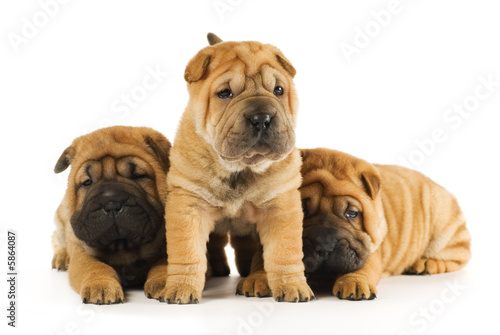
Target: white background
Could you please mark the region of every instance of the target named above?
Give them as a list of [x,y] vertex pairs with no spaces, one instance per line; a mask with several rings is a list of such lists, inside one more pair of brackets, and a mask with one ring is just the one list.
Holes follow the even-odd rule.
[[[0,7],[0,56],[1,230],[0,267],[7,278],[6,230],[15,229],[18,235],[17,327],[13,332],[28,334],[173,333],[212,334],[322,333],[381,334],[471,334],[476,328],[495,330],[498,316],[497,295],[500,222],[496,213],[499,203],[499,176],[500,74],[499,5],[493,1],[461,1],[401,0],[390,18],[381,14],[392,6],[390,0],[362,1],[252,1],[248,0],[162,1],[121,1],[73,0],[56,8],[50,0],[3,1]],[[274,303],[271,299],[251,299],[233,295],[239,276],[209,281],[200,305],[173,306],[146,299],[141,291],[129,292],[125,304],[96,307],[81,304],[79,295],[70,289],[65,272],[50,271],[52,216],[64,192],[67,174],[57,176],[51,173],[56,160],[74,138],[103,125],[118,124],[154,127],[172,140],[188,98],[183,76],[185,65],[196,52],[207,44],[205,36],[210,30],[226,40],[256,40],[277,45],[297,68],[296,85],[301,103],[296,143],[300,147],[327,147],[343,150],[372,162],[401,164],[404,159],[455,194],[465,212],[473,239],[473,259],[463,271],[442,275],[418,277],[399,276],[381,280],[376,301],[351,302],[324,295],[309,304]],[[140,92],[142,83],[152,69],[163,73],[156,88],[148,90],[130,110],[123,109],[122,96]],[[0,313],[2,334],[7,328],[7,280],[2,278]],[[466,118],[448,110],[465,103],[471,111]],[[348,44],[359,47],[348,61],[340,46]],[[479,78],[497,83],[487,91]],[[440,143],[429,143],[433,133],[438,133]],[[43,14],[43,3],[50,3],[49,14]],[[215,5],[230,6],[217,12]],[[11,41],[25,38],[19,46]],[[367,29],[371,37],[358,33]]]

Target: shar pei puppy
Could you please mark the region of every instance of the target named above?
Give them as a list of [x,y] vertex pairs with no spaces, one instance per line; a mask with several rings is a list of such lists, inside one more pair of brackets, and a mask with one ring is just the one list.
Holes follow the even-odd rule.
[[124,302],[123,287],[135,287],[144,285],[146,295],[150,295],[164,280],[162,276],[166,263],[164,208],[167,190],[165,182],[169,164],[168,156],[171,145],[163,135],[149,128],[117,126],[98,130],[78,138],[62,153],[54,169],[57,174],[71,166],[66,192],[55,216],[56,229],[52,237],[54,253],[51,267],[68,271],[70,284],[81,296],[84,303],[105,304]]
[[[376,286],[381,278],[401,274],[434,274],[455,271],[465,266],[470,258],[470,234],[465,225],[466,221],[455,197],[442,187],[417,171],[394,165],[375,165],[342,152],[326,149],[307,149],[301,151],[303,162],[302,168],[303,182],[300,188],[304,213],[303,245],[305,270],[310,283],[333,285],[332,294],[341,299],[359,300],[376,298]],[[254,257],[251,276],[241,280],[238,286],[238,292],[252,296],[264,296],[270,294],[266,281],[266,274],[258,251]]]
[[309,301],[314,297],[304,275],[302,244],[302,222],[303,216],[299,188],[301,181],[301,156],[295,145],[295,127],[297,116],[297,99],[293,81],[296,71],[281,51],[274,46],[257,42],[224,42],[214,35],[209,33],[210,45],[197,53],[187,65],[185,73],[189,94],[189,101],[181,120],[170,156],[171,167],[167,178],[168,194],[165,215],[167,235],[167,253],[169,258],[165,287],[157,296],[158,300],[177,304],[198,303],[202,297],[207,267],[207,241],[210,235],[223,236],[229,232],[234,237],[256,234],[263,246],[263,265],[267,272],[272,295],[278,301]]

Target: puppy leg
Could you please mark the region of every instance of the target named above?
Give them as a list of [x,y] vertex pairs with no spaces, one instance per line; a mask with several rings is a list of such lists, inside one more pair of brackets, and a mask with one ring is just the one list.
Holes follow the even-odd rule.
[[254,254],[252,262],[251,270],[249,276],[240,280],[237,287],[236,294],[240,295],[244,295],[247,297],[267,297],[273,295],[269,287],[268,282],[267,275],[264,269],[263,252],[262,247],[259,247]]
[[147,279],[144,285],[144,291],[147,298],[152,299],[158,299],[161,292],[164,288],[166,283],[167,273],[167,265],[168,261],[165,256],[155,263],[151,268],[148,273]]
[[371,254],[363,268],[354,272],[342,275],[336,279],[333,289],[332,294],[340,299],[355,300],[371,300],[376,298],[376,287],[381,277],[382,272],[381,259],[379,252],[377,250],[375,253]]
[[433,236],[423,256],[419,259],[404,272],[406,274],[435,274],[454,271],[458,270],[467,264],[471,257],[470,246],[470,234],[465,225],[465,218],[460,211],[452,223],[445,225],[442,229],[438,229]]
[[84,303],[103,304],[122,303],[124,299],[124,295],[122,287],[120,283],[118,275],[114,269],[108,265],[101,262],[95,258],[89,255],[80,247],[75,247],[71,255],[71,262],[68,270],[69,280],[72,287],[79,292]]
[[209,275],[217,277],[224,276],[229,276],[230,270],[227,260],[226,254],[224,248],[228,242],[228,235],[219,235],[212,232],[209,237],[209,241],[207,245],[207,259],[211,270]]
[[52,236],[52,245],[54,253],[52,261],[52,267],[53,269],[62,270],[67,270],[67,269],[69,265],[69,256],[65,247],[60,246],[60,244],[57,240],[57,231],[54,231],[53,235]]
[[[230,236],[230,242],[235,251],[235,261],[239,274],[243,277],[247,277],[251,272],[252,264],[252,260],[256,252],[260,246],[259,242],[252,235],[240,236],[236,236],[232,234]],[[262,250],[261,252],[260,258],[262,258]]]
[[257,229],[263,248],[264,267],[267,273],[269,285],[275,300],[293,302],[314,300],[314,295],[307,283],[304,273],[304,265],[302,261],[303,256],[302,245],[302,227],[303,213],[300,198],[300,194],[298,190],[292,190],[282,194],[269,203],[269,206],[263,211],[262,216],[257,223]]
[[200,199],[181,189],[176,189],[170,193],[166,206],[165,213],[168,262],[166,284],[164,290],[159,294],[158,300],[177,304],[196,303],[200,302],[205,282],[205,276],[207,269],[207,258],[206,254],[208,238],[216,220],[216,210]]
[[59,270],[67,270],[68,268],[70,259],[67,251],[64,233],[64,221],[61,217],[60,211],[63,206],[61,205],[56,212],[54,220],[56,227],[53,233],[51,238],[51,242],[54,254],[52,261],[52,268]]

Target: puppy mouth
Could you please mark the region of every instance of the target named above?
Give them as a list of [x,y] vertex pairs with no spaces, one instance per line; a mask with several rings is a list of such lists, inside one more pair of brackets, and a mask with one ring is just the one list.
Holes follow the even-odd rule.
[[124,190],[122,186],[115,184],[109,184],[105,186],[90,192],[81,210],[75,212],[70,221],[72,227],[76,237],[82,241],[90,247],[112,253],[127,250],[132,250],[152,242],[160,228],[164,225],[163,213],[141,195],[137,196]]
[[241,160],[245,165],[249,165],[250,166],[255,165],[261,162],[267,158],[262,154],[256,154],[251,156],[242,158]]
[[133,208],[138,212],[133,215],[128,215],[122,218],[118,215],[114,214],[96,214],[87,216],[84,226],[79,229],[76,233],[78,237],[91,247],[102,250],[106,250],[109,252],[117,252],[125,250],[132,250],[137,248],[152,241],[158,228],[161,224],[156,221],[161,221],[160,218],[156,218],[152,217],[141,208]]
[[278,161],[284,158],[292,151],[295,144],[295,138],[293,128],[278,115],[272,114],[269,121],[253,121],[247,117],[239,117],[229,129],[221,129],[220,133],[216,134],[214,143],[211,144],[222,160],[229,162],[239,162],[247,166],[259,165],[266,161]]
[[269,154],[252,152],[253,153],[246,153],[243,155],[236,157],[228,157],[221,154],[219,154],[219,156],[222,160],[230,162],[240,162],[248,166],[251,166],[256,165],[266,160],[272,160],[272,158]]
[[254,166],[262,163],[266,161],[276,161],[280,159],[281,155],[274,153],[271,149],[264,145],[256,145],[243,152],[243,153],[233,157],[228,156],[218,153],[220,158],[225,161],[232,162],[238,162],[242,163],[247,166]]
[[107,250],[111,252],[118,252],[126,250],[132,250],[144,244],[144,237],[138,235],[134,235],[129,237],[108,241],[110,240],[97,240],[92,243],[94,248]]
[[360,269],[366,262],[369,255],[369,252],[360,241],[350,236],[342,229],[318,225],[310,227],[304,230],[303,242],[304,262],[306,274],[320,273],[331,274],[340,274],[352,272]]
[[[366,260],[359,255],[356,249],[351,247],[345,239],[342,239],[334,244],[320,247],[316,245],[313,253],[305,252],[305,256],[303,260],[306,269],[305,270],[306,276],[313,273],[324,272],[331,274],[342,274],[355,271],[361,268],[364,264]],[[307,245],[306,241],[303,243]]]

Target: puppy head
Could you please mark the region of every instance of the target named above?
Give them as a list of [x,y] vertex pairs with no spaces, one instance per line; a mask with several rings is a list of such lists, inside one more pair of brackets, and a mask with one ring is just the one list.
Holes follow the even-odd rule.
[[277,48],[271,45],[257,42],[223,42],[213,34],[209,34],[209,40],[212,45],[201,50],[189,63],[185,71],[185,77],[190,95],[189,109],[197,131],[218,154],[222,162],[239,166],[239,168],[264,166],[284,158],[292,151],[295,145],[295,134],[294,130],[297,112],[297,102],[293,79],[296,70]]
[[300,188],[304,212],[304,229],[303,233],[304,253],[304,262],[307,273],[318,273],[339,274],[355,271],[363,267],[370,254],[378,248],[386,234],[387,228],[380,197],[380,177],[375,166],[362,160],[338,151],[323,149],[300,150],[303,158],[302,174],[304,182]]
[[70,220],[75,235],[89,247],[110,252],[134,249],[152,241],[158,231],[164,224],[163,214],[166,195],[166,174],[169,168],[168,157],[170,143],[163,135],[149,128],[143,128],[119,126],[101,129],[78,138],[63,152],[54,169],[56,173],[64,171],[68,166],[72,166],[68,179],[68,185],[66,193],[66,201],[72,216]]

